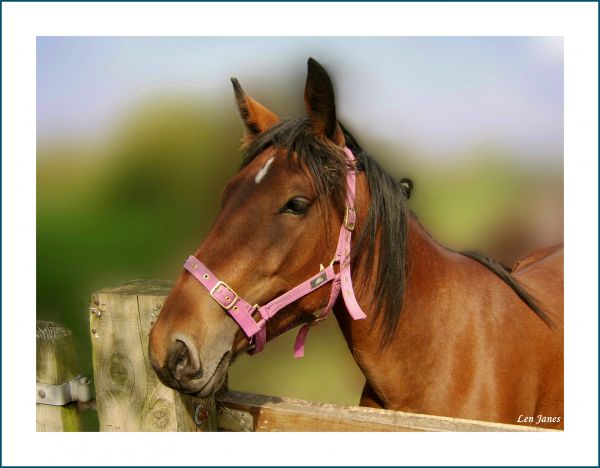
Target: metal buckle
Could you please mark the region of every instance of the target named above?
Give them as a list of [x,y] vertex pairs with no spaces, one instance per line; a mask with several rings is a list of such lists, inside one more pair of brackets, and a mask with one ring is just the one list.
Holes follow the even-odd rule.
[[326,319],[327,315],[322,315],[323,311],[321,308],[318,312],[320,312],[318,315],[314,314],[313,313],[314,320],[308,323],[312,326],[312,325],[316,325],[318,324]]
[[343,224],[348,230],[353,231],[355,226],[355,222],[350,222],[350,211],[352,212],[354,221],[356,217],[355,211],[353,207],[346,206]]
[[[328,265],[328,267],[327,268],[331,266],[336,262],[336,258],[334,257]],[[325,270],[325,266],[324,268],[323,264],[320,264],[320,267],[319,272],[321,272]]]
[[254,304],[252,307],[252,308],[249,313],[249,315],[258,323],[262,318],[262,316],[259,312],[258,316],[258,320],[257,322],[257,317],[255,317],[255,313],[259,311],[260,307],[258,304]]
[[[218,303],[227,310],[231,309],[238,301],[239,297],[231,287],[222,281],[218,281],[215,285],[210,291],[211,297]],[[231,292],[234,297],[233,297],[232,301],[228,304],[223,304],[220,300],[215,297],[214,292],[221,286],[223,286]]]

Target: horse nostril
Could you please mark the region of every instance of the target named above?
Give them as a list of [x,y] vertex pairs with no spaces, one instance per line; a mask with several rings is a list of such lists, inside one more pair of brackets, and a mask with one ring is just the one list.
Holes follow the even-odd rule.
[[202,376],[202,367],[199,362],[195,363],[190,353],[189,347],[182,340],[176,340],[169,350],[169,357],[167,365],[172,375],[179,381],[185,381],[197,378]]
[[176,360],[175,370],[176,374],[180,374],[183,369],[189,364],[189,350],[184,344],[184,346],[177,357]]

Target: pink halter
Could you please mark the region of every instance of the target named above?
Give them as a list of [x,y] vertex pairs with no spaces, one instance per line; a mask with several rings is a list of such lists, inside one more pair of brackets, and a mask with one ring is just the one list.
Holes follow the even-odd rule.
[[[348,147],[344,148],[349,165],[347,175],[346,201],[344,221],[341,227],[335,256],[329,265],[318,273],[287,292],[277,297],[265,305],[251,304],[242,298],[229,286],[225,282],[221,281],[196,257],[190,255],[183,267],[189,272],[206,288],[213,299],[229,313],[255,345],[252,354],[262,351],[267,340],[266,333],[266,324],[278,311],[315,290],[332,281],[332,288],[328,304],[320,315],[313,321],[302,326],[298,333],[294,348],[294,357],[304,356],[304,345],[309,328],[322,321],[330,312],[341,292],[348,311],[354,320],[367,318],[357,302],[352,285],[350,265],[351,261],[351,236],[355,226],[356,216],[354,207],[356,182],[355,157]],[[261,318],[258,322],[252,316],[257,310]],[[334,272],[334,263],[339,263],[339,273]]]

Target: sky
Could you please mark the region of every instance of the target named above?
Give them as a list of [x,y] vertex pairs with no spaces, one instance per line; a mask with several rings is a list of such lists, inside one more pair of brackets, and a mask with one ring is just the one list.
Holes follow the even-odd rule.
[[[485,144],[497,145],[523,158],[563,164],[563,38],[543,37],[37,37],[37,141],[73,136],[97,135],[107,132],[113,122],[140,99],[165,92],[191,92],[208,101],[228,103],[225,110],[234,109],[229,77],[236,76],[250,95],[253,89],[260,91],[260,101],[269,107],[268,89],[277,95],[293,93],[301,101],[308,57],[312,56],[325,66],[334,81],[338,117],[360,138],[362,128],[372,138],[386,144],[409,148],[433,159]],[[279,115],[286,116],[286,109],[273,108]]]

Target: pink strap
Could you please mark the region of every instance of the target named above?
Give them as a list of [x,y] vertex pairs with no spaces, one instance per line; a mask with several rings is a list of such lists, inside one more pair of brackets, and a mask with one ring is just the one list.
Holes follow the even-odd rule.
[[243,299],[238,297],[236,293],[228,286],[222,282],[201,262],[193,256],[189,256],[183,267],[192,274],[209,292],[213,299],[221,305],[234,319],[240,326],[248,337],[252,337],[261,330],[252,316],[252,314],[256,309]]
[[[329,266],[310,278],[263,306],[251,305],[236,294],[234,290],[218,278],[199,260],[193,256],[188,257],[184,266],[209,292],[212,298],[231,315],[250,339],[254,341],[254,347],[249,353],[254,354],[263,350],[267,340],[265,323],[281,309],[328,283],[333,282],[329,301],[322,313],[313,321],[300,327],[294,346],[294,357],[303,357],[306,337],[311,327],[323,321],[332,309],[341,292],[348,311],[354,320],[367,318],[356,300],[351,278],[351,237],[356,221],[354,205],[356,184],[355,159],[350,149],[344,148],[349,164],[347,176],[346,207],[334,259]],[[340,271],[336,274],[334,268],[335,263],[339,263]],[[257,323],[253,314],[258,311],[260,318]]]
[[323,321],[330,312],[341,291],[348,311],[354,320],[365,319],[366,315],[357,302],[353,288],[350,265],[351,261],[351,235],[356,223],[356,216],[354,206],[355,197],[356,177],[354,165],[356,159],[347,146],[344,150],[350,163],[348,170],[346,196],[346,209],[338,240],[334,262],[339,262],[340,270],[333,283],[329,302],[323,311],[313,322],[303,325],[299,331],[295,341],[294,350],[294,358],[304,357],[304,349],[308,331],[315,325]]
[[329,266],[304,282],[278,297],[260,308],[265,311],[270,319],[272,317],[281,309],[333,280],[336,276],[333,265],[329,265]]

